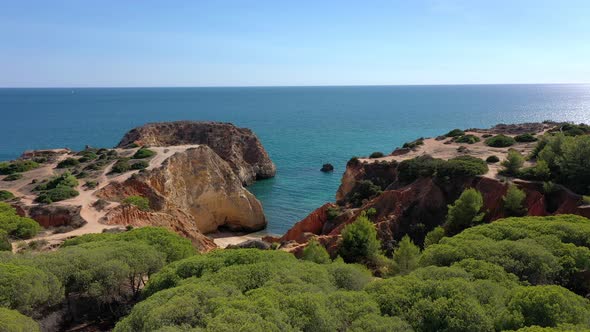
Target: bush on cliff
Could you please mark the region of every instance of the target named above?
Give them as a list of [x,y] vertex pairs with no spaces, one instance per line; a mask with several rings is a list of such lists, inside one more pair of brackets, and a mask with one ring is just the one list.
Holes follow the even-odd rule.
[[522,216],[526,214],[527,210],[524,205],[524,201],[526,197],[525,191],[520,190],[516,185],[512,184],[508,187],[507,193],[503,198],[503,205],[505,212],[507,216]]
[[7,201],[13,199],[15,196],[10,192],[6,190],[0,190],[0,201]]
[[529,133],[525,133],[525,134],[518,135],[514,137],[515,141],[518,142],[534,142],[538,140],[534,135],[534,134]]
[[29,218],[19,216],[13,207],[5,203],[0,203],[0,230],[4,231],[10,238],[17,239],[28,239],[35,236],[41,229],[40,225],[35,221]]
[[113,166],[111,170],[112,173],[124,173],[130,170],[131,168],[131,166],[128,158],[120,158]]
[[512,137],[501,134],[497,135],[489,138],[485,140],[485,144],[491,147],[508,147],[514,145],[516,142]]
[[457,137],[465,135],[465,132],[463,130],[459,129],[454,129],[445,134],[446,137]]
[[508,152],[506,159],[501,164],[504,168],[501,172],[506,175],[514,176],[518,175],[520,170],[524,163],[524,157],[517,151],[511,148]]
[[147,148],[141,148],[133,155],[132,159],[140,159],[149,158],[155,155],[156,153],[156,152]]
[[149,211],[150,209],[150,203],[148,199],[144,197],[135,195],[133,196],[129,196],[125,198],[122,202],[124,204],[132,205],[143,211]]
[[331,260],[329,254],[326,250],[323,245],[322,245],[315,239],[311,239],[303,250],[301,258],[304,260],[311,261],[320,264],[326,264],[332,261]]
[[135,170],[139,170],[147,168],[149,165],[150,164],[146,161],[143,160],[136,162],[130,165],[130,169]]
[[348,195],[348,201],[354,206],[359,206],[363,204],[365,200],[370,199],[382,193],[382,189],[369,180],[362,180],[357,183],[352,191]]
[[476,143],[480,141],[480,138],[474,135],[468,134],[470,135],[465,135],[457,137],[454,141],[457,143],[475,144]]
[[440,179],[450,179],[456,177],[471,177],[484,174],[488,172],[488,167],[485,161],[471,156],[461,156],[453,158],[447,161],[433,158],[430,156],[427,155],[405,160],[400,163],[398,167],[398,178],[401,183],[410,183],[421,177],[428,177],[435,176]]
[[473,188],[465,190],[453,204],[448,206],[448,211],[446,221],[444,225],[446,234],[452,235],[456,234],[465,229],[481,223],[485,214],[481,210],[483,206],[483,198],[480,192]]
[[381,152],[374,152],[368,157],[371,158],[381,158],[385,155]]
[[68,186],[59,185],[55,188],[41,192],[37,198],[36,197],[36,202],[40,203],[49,204],[60,201],[72,198],[78,196],[79,192],[72,188]]
[[4,181],[10,182],[11,181],[15,181],[23,178],[23,175],[20,173],[14,173],[5,177],[3,180]]
[[0,175],[10,175],[16,173],[21,173],[26,172],[39,167],[39,163],[29,160],[18,160],[11,162],[0,162]]
[[444,179],[450,179],[458,177],[471,177],[484,174],[488,172],[488,167],[485,161],[471,156],[459,156],[442,163],[439,165],[436,171],[436,177]]
[[366,263],[379,254],[381,245],[379,240],[377,238],[377,234],[374,224],[365,216],[360,216],[356,221],[344,227],[341,233],[342,237],[342,241],[340,245],[339,252],[344,261],[350,263]]
[[576,136],[567,136],[562,133],[550,135],[545,135],[540,139],[531,155],[532,158],[536,158],[538,168],[529,169],[520,176],[527,179],[549,180],[553,182],[562,184],[580,194],[585,194],[590,193],[590,172],[586,171],[590,168],[590,136],[586,135]]
[[487,163],[496,163],[500,161],[500,160],[497,156],[493,155],[486,158],[486,160]]
[[58,163],[56,167],[59,168],[69,168],[77,166],[81,163],[80,162],[78,159],[74,158],[68,158]]

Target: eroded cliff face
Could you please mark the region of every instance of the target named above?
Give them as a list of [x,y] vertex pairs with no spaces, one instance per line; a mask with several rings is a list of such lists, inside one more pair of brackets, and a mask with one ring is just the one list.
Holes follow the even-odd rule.
[[[314,237],[327,248],[332,255],[336,257],[341,231],[346,225],[355,221],[363,211],[374,208],[377,213],[371,218],[376,227],[379,239],[386,250],[390,248],[405,235],[409,234],[417,243],[421,244],[427,232],[444,223],[448,205],[453,203],[466,188],[474,188],[482,193],[486,214],[484,222],[489,222],[506,217],[503,205],[503,199],[509,184],[499,179],[482,176],[452,179],[448,181],[443,181],[434,177],[422,177],[409,184],[401,184],[397,179],[397,164],[349,162],[337,194],[340,206],[331,203],[324,205],[296,224],[281,238],[268,238],[266,240],[285,243],[285,249],[299,255],[309,239]],[[556,214],[574,214],[590,217],[590,206],[579,205],[582,197],[561,186],[555,186],[555,190],[549,194],[544,192],[542,183],[516,180],[511,181],[526,193],[524,204],[530,216],[544,216]],[[346,204],[346,197],[353,193],[359,182],[365,180],[375,181],[377,177],[384,190],[377,196],[365,201],[360,207],[353,207]],[[342,213],[330,221],[327,216],[328,207],[339,207]]]
[[197,146],[174,154],[163,162],[159,167],[139,173],[120,183],[114,182],[99,191],[96,195],[106,200],[122,201],[126,196],[137,195],[149,198],[152,213],[141,213],[124,209],[114,209],[105,216],[107,224],[125,224],[141,226],[166,224],[171,228],[195,238],[192,234],[213,232],[222,227],[232,230],[253,231],[262,229],[267,225],[260,202],[242,186],[242,182],[234,173],[228,164],[207,146]]
[[124,148],[132,145],[167,146],[201,144],[208,146],[227,162],[235,173],[244,184],[251,184],[254,180],[273,177],[276,172],[276,168],[257,137],[250,129],[240,128],[228,123],[184,121],[176,122],[154,123],[135,128],[125,134],[117,147]]

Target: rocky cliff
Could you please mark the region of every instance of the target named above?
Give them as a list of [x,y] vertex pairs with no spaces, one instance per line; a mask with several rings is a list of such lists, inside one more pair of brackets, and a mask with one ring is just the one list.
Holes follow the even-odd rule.
[[152,123],[133,129],[126,134],[117,146],[123,148],[135,145],[160,146],[168,146],[202,144],[208,146],[227,162],[239,178],[245,184],[251,184],[254,180],[269,178],[275,175],[276,169],[256,135],[249,129],[237,127],[229,123],[184,121],[176,122]]
[[[185,229],[193,227],[200,233],[208,233],[216,231],[221,227],[237,231],[254,231],[262,229],[267,225],[260,202],[242,186],[242,182],[226,162],[207,146],[197,146],[174,154],[157,167],[137,174],[122,182],[112,182],[98,192],[97,196],[107,200],[122,201],[125,197],[136,195],[148,198],[153,213],[142,215],[137,214],[135,219],[128,217],[129,213],[125,210],[113,210],[107,217],[107,223],[141,225],[151,224],[162,214],[175,217],[170,220],[178,220],[178,225],[171,227]],[[164,221],[170,223],[175,221]]]
[[[462,152],[458,149],[461,145],[448,138],[438,139],[425,139],[424,146],[404,150],[402,154],[399,149],[382,158],[371,159],[353,158],[348,163],[336,195],[336,203],[329,203],[315,210],[308,216],[293,226],[286,234],[279,238],[266,238],[272,242],[281,242],[287,250],[299,254],[310,238],[315,237],[335,256],[341,231],[346,225],[355,221],[363,211],[373,209],[376,213],[370,218],[375,225],[384,250],[391,250],[406,233],[418,244],[422,243],[427,232],[444,223],[447,212],[447,206],[455,201],[466,188],[476,188],[483,196],[485,216],[484,222],[490,222],[507,216],[502,203],[510,182],[513,183],[527,194],[523,204],[527,211],[527,215],[536,216],[544,216],[556,214],[574,214],[590,217],[590,206],[581,204],[583,198],[563,186],[554,185],[550,193],[543,187],[543,183],[516,179],[508,179],[498,174],[498,165],[489,165],[488,173],[480,176],[459,176],[448,178],[440,178],[436,176],[419,176],[409,183],[400,179],[400,161],[426,155],[446,159],[469,154],[483,159],[492,154],[502,156],[506,154],[507,148],[502,149],[486,147],[483,143],[470,145],[468,152]],[[525,124],[497,126],[487,130],[473,130],[474,135],[496,134],[501,133],[511,135],[534,129],[540,132],[548,129],[546,125]],[[514,147],[525,154],[532,150],[534,144],[519,143]],[[367,195],[365,183],[369,183],[378,190]],[[360,201],[351,199],[358,193],[365,198]],[[335,217],[334,211],[339,211]]]

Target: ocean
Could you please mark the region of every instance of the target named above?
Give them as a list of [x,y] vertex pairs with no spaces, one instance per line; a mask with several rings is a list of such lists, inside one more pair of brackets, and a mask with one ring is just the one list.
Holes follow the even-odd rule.
[[[0,160],[15,159],[26,149],[59,148],[83,149],[85,145],[100,147],[113,147],[127,130],[148,122],[183,120],[204,120],[229,122],[254,130],[277,166],[276,178],[257,182],[248,188],[262,201],[269,222],[268,233],[282,234],[293,224],[324,203],[333,200],[347,161],[353,156],[363,156],[375,151],[390,152],[405,142],[420,137],[436,136],[454,128],[487,127],[499,123],[513,123],[549,120],[590,123],[590,85],[457,85],[453,86],[374,86],[342,87],[257,87],[223,88],[104,88],[0,89]],[[333,173],[320,173],[321,164],[330,162],[336,167]]]

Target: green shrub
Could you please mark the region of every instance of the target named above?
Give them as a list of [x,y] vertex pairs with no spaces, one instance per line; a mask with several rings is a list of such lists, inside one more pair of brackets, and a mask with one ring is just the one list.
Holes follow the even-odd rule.
[[0,230],[0,251],[12,251],[12,245],[10,241],[10,239],[6,231],[1,229]]
[[97,151],[91,150],[86,150],[79,152],[78,155],[82,156],[79,160],[79,162],[83,163],[88,162],[94,160],[98,158]]
[[127,158],[121,158],[114,164],[111,170],[112,173],[124,173],[130,170],[132,168],[131,167]]
[[368,180],[362,180],[356,183],[354,188],[349,194],[349,200],[354,206],[358,206],[362,205],[364,200],[370,199],[382,193],[382,188],[376,185],[372,181]]
[[149,165],[150,164],[146,161],[142,160],[131,164],[130,169],[135,170],[139,170],[147,168]]
[[487,163],[496,163],[500,161],[500,160],[497,156],[493,155],[486,158],[486,160]]
[[465,135],[457,137],[454,141],[457,143],[461,143],[472,144],[476,143],[480,141],[480,138],[474,135],[468,134],[469,135]]
[[513,138],[502,134],[500,134],[489,138],[485,140],[485,144],[491,147],[508,147],[514,145],[516,142]]
[[400,163],[398,167],[398,179],[403,183],[410,183],[420,177],[428,177],[436,175],[439,179],[448,179],[456,177],[470,177],[484,174],[488,172],[488,166],[483,160],[470,156],[461,156],[453,158],[447,161],[433,158],[430,156],[427,155],[405,160]]
[[420,256],[420,248],[415,245],[414,244],[408,235],[405,235],[400,242],[398,248],[394,251],[393,256],[393,260],[395,264],[396,269],[399,274],[407,274],[414,270],[418,267],[418,263]]
[[371,154],[369,158],[380,158],[384,157],[384,154],[381,152],[375,152],[371,153]]
[[423,138],[421,138],[411,142],[407,142],[403,144],[403,148],[407,148],[412,149],[416,148],[419,146],[424,145],[424,141]]
[[18,311],[0,307],[0,331],[11,332],[39,332],[41,331],[38,323],[31,318],[21,314]]
[[0,162],[0,175],[8,175],[16,173],[21,173],[26,172],[39,167],[39,164],[33,161],[29,160],[18,160],[11,162]]
[[0,230],[4,231],[9,237],[17,239],[27,239],[35,236],[41,229],[40,225],[32,219],[19,216],[13,207],[6,203],[0,203]]
[[73,188],[68,186],[60,185],[52,189],[46,190],[41,192],[37,198],[36,201],[40,203],[50,204],[56,202],[68,199],[78,196],[79,192]]
[[448,211],[445,226],[445,234],[454,235],[467,228],[481,223],[485,214],[481,210],[483,206],[483,198],[480,192],[473,188],[465,190],[453,204],[448,206]]
[[367,217],[361,216],[354,222],[344,227],[341,233],[342,237],[342,241],[340,245],[339,252],[345,262],[350,262],[354,263],[361,262],[366,262],[375,256],[379,254],[381,245],[379,240],[377,238],[377,233],[374,225]]
[[133,156],[132,158],[135,159],[142,159],[151,157],[155,155],[157,153],[147,148],[140,148]]
[[590,196],[586,195],[585,194],[582,198],[582,201],[584,205],[590,205]]
[[547,327],[554,327],[560,324],[588,324],[589,306],[588,300],[570,292],[566,289],[559,286],[551,285],[542,285],[544,286],[523,287],[517,288],[510,294],[510,298],[507,306],[509,310],[519,313],[524,319],[524,325],[529,326],[533,325]]
[[514,138],[516,142],[534,142],[538,140],[534,135],[535,134],[527,133],[525,134],[523,134],[515,136]]
[[88,181],[85,183],[85,187],[89,189],[96,189],[94,188],[98,187],[98,184],[100,184],[96,181]]
[[148,199],[144,197],[140,196],[129,196],[124,199],[122,203],[136,206],[139,209],[143,211],[149,211],[150,209],[150,204]]
[[482,175],[488,172],[488,167],[485,161],[475,157],[469,156],[460,156],[451,159],[445,162],[440,163],[436,171],[436,176],[440,178],[470,177],[473,177],[478,175]]
[[81,163],[80,162],[78,159],[74,158],[68,158],[62,161],[57,164],[57,168],[69,168],[77,166]]
[[304,260],[311,261],[320,264],[326,264],[331,262],[330,257],[326,249],[315,239],[311,239],[303,250],[301,258]]
[[2,180],[5,181],[9,181],[7,182],[14,181],[24,178],[22,177],[24,176],[20,173],[14,173],[7,176]]
[[36,186],[34,190],[41,191],[53,189],[61,186],[64,187],[69,187],[73,188],[78,186],[78,182],[75,176],[74,176],[69,172],[64,172],[63,174],[55,176],[51,178],[46,182]]
[[520,190],[516,185],[512,184],[508,188],[506,195],[503,198],[504,205],[504,209],[508,217],[509,216],[521,216],[526,214],[527,210],[523,203],[526,197],[526,193],[522,190]]
[[328,207],[326,211],[326,217],[329,221],[333,220],[337,217],[342,213],[339,207]]
[[441,239],[445,236],[445,231],[443,227],[437,226],[439,227],[436,227],[431,231],[426,234],[424,242],[424,248],[426,248],[432,245],[439,243]]
[[504,167],[503,172],[504,174],[514,176],[518,174],[525,161],[523,156],[517,151],[511,148],[508,152],[506,159],[500,164]]
[[404,183],[408,183],[412,182],[421,177],[429,177],[435,174],[437,169],[444,161],[440,159],[436,159],[428,155],[424,155],[412,159],[408,159],[401,162],[398,167],[398,178],[400,182]]
[[465,135],[465,132],[463,130],[459,129],[454,129],[452,130],[446,134],[444,135],[447,137],[457,137]]

